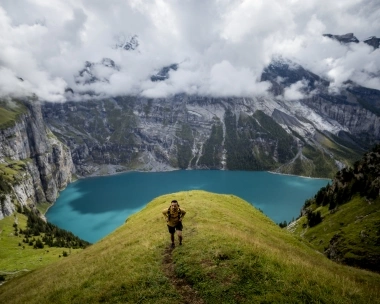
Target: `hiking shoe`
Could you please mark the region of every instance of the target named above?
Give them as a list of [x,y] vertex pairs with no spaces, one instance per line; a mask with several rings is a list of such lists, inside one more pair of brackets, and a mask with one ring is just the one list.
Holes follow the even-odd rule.
[[180,242],[179,244],[181,247],[182,243],[182,242]]
[[171,245],[171,248],[174,248],[175,246],[175,244],[173,242]]

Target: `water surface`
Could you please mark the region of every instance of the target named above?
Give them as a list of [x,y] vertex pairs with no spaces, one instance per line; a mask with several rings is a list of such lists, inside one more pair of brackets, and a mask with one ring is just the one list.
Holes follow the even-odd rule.
[[[132,214],[140,210],[155,197],[174,192],[198,189],[223,194],[233,194],[240,197],[260,209],[276,223],[290,220],[297,217],[305,200],[314,196],[317,191],[328,183],[328,179],[315,179],[269,173],[269,172],[201,170],[195,170],[189,171],[181,170],[168,172],[131,172],[110,176],[82,179],[70,184],[60,195],[55,204],[48,211],[46,215],[48,220],[61,228],[71,231],[83,239],[93,243],[104,237],[124,222]],[[185,201],[182,206],[187,206]]]

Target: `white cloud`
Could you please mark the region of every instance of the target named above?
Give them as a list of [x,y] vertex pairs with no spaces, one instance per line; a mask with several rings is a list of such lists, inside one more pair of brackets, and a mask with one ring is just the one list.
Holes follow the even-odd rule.
[[[138,0],[106,0],[1,0],[0,7],[0,96],[37,94],[41,99],[56,101],[65,99],[64,89],[70,87],[77,93],[94,92],[100,95],[140,94],[151,97],[163,97],[181,92],[217,96],[242,96],[265,95],[270,85],[260,82],[260,75],[273,56],[281,55],[298,63],[315,73],[331,81],[332,89],[340,87],[349,79],[368,87],[380,89],[380,50],[375,50],[363,43],[347,46],[322,36],[323,33],[340,34],[352,32],[361,40],[380,33],[380,2],[372,0],[306,0],[199,0],[189,1],[167,0],[144,1]],[[76,83],[76,77],[86,61],[98,63],[104,58],[112,58],[118,66],[118,70],[96,66],[93,71],[99,79],[109,80],[91,84]],[[139,44],[138,51],[131,52],[114,48],[119,36],[131,37],[138,34]],[[173,63],[179,63],[178,71],[170,71],[170,78],[162,82],[150,82],[150,75]],[[294,84],[285,90],[284,98],[295,99],[301,97],[303,82]],[[22,83],[18,77],[24,78]]]
[[283,98],[286,100],[291,100],[289,101],[302,99],[308,97],[309,95],[304,92],[304,89],[307,88],[307,84],[308,85],[306,81],[302,80],[303,81],[296,81],[298,82],[292,84],[284,90]]

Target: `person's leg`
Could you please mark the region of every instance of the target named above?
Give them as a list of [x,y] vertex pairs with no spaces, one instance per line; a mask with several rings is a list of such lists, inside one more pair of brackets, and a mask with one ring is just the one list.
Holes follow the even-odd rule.
[[182,222],[179,222],[176,227],[176,229],[178,236],[179,244],[182,245],[182,231],[183,227]]
[[182,246],[182,231],[181,230],[177,230],[178,238],[180,246],[181,244]]
[[174,241],[175,227],[172,227],[168,225],[168,230],[170,234],[171,238],[171,246],[174,247]]

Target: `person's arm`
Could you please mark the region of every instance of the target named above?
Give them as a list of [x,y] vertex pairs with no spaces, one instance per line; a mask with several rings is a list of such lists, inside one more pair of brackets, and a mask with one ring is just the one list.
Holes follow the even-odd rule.
[[181,216],[180,221],[181,219],[181,222],[184,217],[186,213],[186,211],[182,209],[181,210]]
[[167,209],[166,209],[162,211],[162,213],[164,216],[166,221],[168,221],[168,213]]

